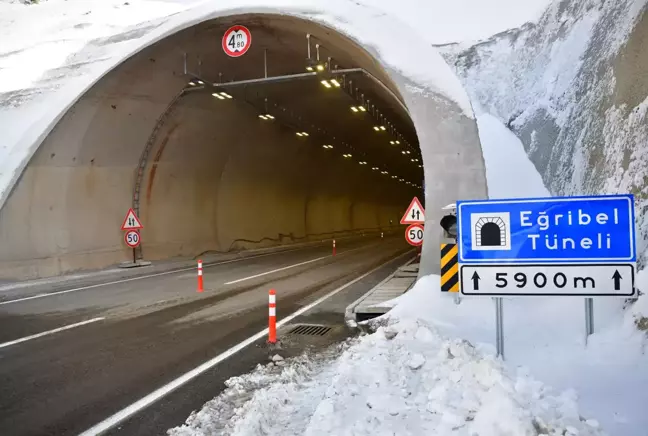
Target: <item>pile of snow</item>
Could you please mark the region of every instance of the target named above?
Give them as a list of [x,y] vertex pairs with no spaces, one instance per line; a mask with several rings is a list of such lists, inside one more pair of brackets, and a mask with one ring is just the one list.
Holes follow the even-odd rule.
[[[300,358],[289,359],[283,368],[261,365],[252,373],[228,381],[226,390],[190,417],[184,425],[169,431],[171,436],[188,436],[217,434],[236,435],[280,434],[285,435],[457,435],[474,436],[603,435],[596,420],[583,419],[577,408],[575,392],[556,393],[523,371],[511,376],[489,348],[476,347],[463,340],[447,338],[423,315],[431,307],[430,295],[440,295],[437,276],[431,276],[405,295],[392,313],[375,332],[351,341],[335,349],[343,352],[337,360]],[[437,283],[436,289],[430,289],[430,283]]]

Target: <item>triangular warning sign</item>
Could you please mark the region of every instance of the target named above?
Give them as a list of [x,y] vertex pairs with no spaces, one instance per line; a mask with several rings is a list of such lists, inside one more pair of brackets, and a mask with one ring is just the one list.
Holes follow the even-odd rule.
[[425,212],[423,207],[417,197],[414,197],[407,210],[403,216],[400,222],[402,224],[420,224],[425,222]]
[[144,229],[140,221],[132,208],[130,208],[125,218],[121,228],[123,230],[127,230]]

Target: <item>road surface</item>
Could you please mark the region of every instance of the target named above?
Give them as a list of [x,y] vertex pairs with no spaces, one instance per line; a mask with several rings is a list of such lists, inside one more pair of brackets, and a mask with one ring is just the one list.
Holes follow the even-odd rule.
[[[86,287],[24,290],[0,296],[0,430],[6,435],[74,435],[88,429],[160,387],[267,327],[267,291],[273,287],[277,292],[278,320],[346,283],[391,260],[388,265],[350,287],[338,301],[338,312],[396,267],[413,255],[401,238],[368,238],[338,244],[337,256],[331,256],[331,248],[321,246],[228,261],[204,266],[205,292],[196,293],[196,271],[183,271]],[[189,413],[217,393],[225,379],[249,369],[266,357],[254,347],[228,358],[208,375],[165,398],[115,429],[115,434],[163,434],[165,429],[181,423]],[[37,338],[33,335],[63,329]]]

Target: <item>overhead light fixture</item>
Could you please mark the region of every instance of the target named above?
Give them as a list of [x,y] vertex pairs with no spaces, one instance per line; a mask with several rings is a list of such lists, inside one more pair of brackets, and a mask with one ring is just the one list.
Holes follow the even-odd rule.
[[340,87],[341,86],[339,82],[335,79],[331,79],[330,82],[333,86],[338,87]]
[[395,141],[391,140],[393,141],[390,141],[391,146],[392,145],[395,145]]
[[311,66],[307,66],[306,69],[307,71],[311,72],[313,71],[313,67]]
[[296,132],[296,135],[302,137],[306,137],[310,135],[306,132]]
[[223,100],[227,99],[223,96],[217,93],[214,93],[211,95],[219,99],[219,100]]
[[334,146],[330,145],[326,144],[328,145],[323,145],[323,148],[328,149],[332,149],[333,147]]
[[332,87],[330,83],[326,80],[322,80],[321,83],[323,85],[327,88],[331,88]]
[[392,179],[396,179],[398,177],[396,175],[392,175]]
[[232,99],[233,97],[227,93],[225,92],[220,92],[220,94],[221,96],[226,98],[228,99]]
[[343,154],[343,157],[346,158],[350,158],[353,156],[350,154]]
[[366,112],[366,108],[365,107],[361,105],[361,106],[358,107],[358,109],[362,112]]
[[319,65],[316,66],[316,69],[319,71],[324,71],[324,65],[319,64]]
[[410,153],[409,149],[407,152],[406,150],[406,154],[409,155]]
[[187,83],[191,86],[195,86],[198,84],[194,83],[196,82],[190,81]]
[[197,80],[197,83],[201,85],[204,85],[204,82],[201,80]]
[[380,130],[379,126],[375,126],[372,128],[376,131],[380,131]]
[[259,118],[263,120],[268,120],[268,118],[264,115],[258,115]]
[[385,131],[386,129],[386,127],[381,125],[380,127],[379,125],[379,127],[381,131]]
[[403,155],[406,155],[407,153],[404,149],[402,152]]
[[377,170],[380,168],[376,167],[372,167],[372,170],[376,171]]
[[271,120],[275,119],[275,117],[270,114],[266,114],[265,116],[267,116],[265,117]]
[[355,106],[351,106],[350,109],[354,112],[359,112],[359,109]]
[[396,140],[395,143],[396,144],[400,145],[400,141]]
[[419,164],[418,167],[421,168],[422,168],[422,165]]
[[272,120],[276,118],[273,115],[269,114],[260,114],[258,117],[263,120]]
[[367,165],[367,162],[365,161],[360,161],[359,164],[362,165]]

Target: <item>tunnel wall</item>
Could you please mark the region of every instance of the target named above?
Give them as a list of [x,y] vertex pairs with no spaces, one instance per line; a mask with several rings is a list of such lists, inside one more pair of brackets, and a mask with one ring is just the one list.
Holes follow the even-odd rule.
[[[265,243],[286,243],[281,234],[298,238],[330,232],[386,225],[391,219],[396,222],[416,191],[391,184],[370,175],[359,177],[357,171],[347,171],[349,163],[339,159],[329,162],[321,150],[307,149],[296,138],[278,131],[270,136],[260,130],[255,133],[291,152],[274,154],[263,148],[246,125],[238,139],[223,138],[217,123],[229,123],[226,117],[214,122],[216,112],[204,106],[214,102],[182,98],[157,134],[142,191],[143,247],[145,258],[157,259],[196,254],[205,250],[225,250],[265,238]],[[74,103],[41,143],[0,211],[0,278],[24,278],[50,276],[74,270],[104,267],[131,257],[123,242],[119,225],[132,201],[135,176],[142,150],[171,101],[187,82],[177,59],[188,46],[171,38],[142,50],[100,80]],[[301,26],[317,26],[326,45],[351,52],[359,64],[401,94],[416,126],[425,164],[427,220],[422,273],[438,271],[438,222],[440,207],[459,198],[482,198],[486,193],[483,162],[475,123],[464,105],[435,90],[435,82],[420,78],[415,82],[404,76],[397,65],[383,64],[376,48],[370,44],[365,52],[342,34],[296,17]],[[433,50],[423,43],[417,48],[418,68],[436,75],[448,69]],[[161,32],[169,34],[222,13],[211,11],[198,18],[175,16]],[[399,26],[383,25],[381,37],[403,31]],[[240,208],[253,204],[254,214],[241,214]],[[281,210],[273,206],[273,199],[282,201]],[[257,123],[255,129],[269,129]]]

